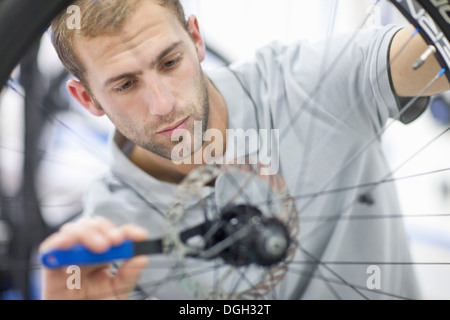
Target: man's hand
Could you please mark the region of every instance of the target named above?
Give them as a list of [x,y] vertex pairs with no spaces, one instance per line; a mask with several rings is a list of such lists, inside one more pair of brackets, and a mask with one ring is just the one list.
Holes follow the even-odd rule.
[[[391,73],[393,84],[397,95],[401,97],[414,97],[422,91],[438,73],[442,69],[434,55],[431,55],[424,64],[423,66],[416,70],[412,69],[414,64],[427,49],[427,44],[419,34],[410,39],[415,29],[412,25],[403,29],[397,33],[393,40],[390,53]],[[430,96],[450,90],[450,83],[444,74],[424,93],[424,96]]]
[[[83,300],[92,299],[96,300],[107,299],[127,299],[135,286],[142,270],[148,263],[147,257],[136,257],[123,263],[115,275],[111,275],[110,265],[106,264],[94,266],[80,267],[81,289],[69,289],[66,283],[70,275],[65,268],[57,269],[43,269],[43,299],[74,300]],[[75,223],[70,223],[63,226],[60,231],[52,235],[41,244],[39,251],[42,253],[57,249],[62,250],[68,249],[77,244],[83,245],[92,252],[101,253],[124,242],[125,240],[140,241],[146,240],[148,235],[146,230],[132,224],[117,227],[107,220],[103,218],[96,217],[83,219]]]

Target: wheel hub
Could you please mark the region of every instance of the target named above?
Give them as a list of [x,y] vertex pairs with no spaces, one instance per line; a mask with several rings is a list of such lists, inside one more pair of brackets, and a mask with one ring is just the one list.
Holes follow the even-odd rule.
[[287,253],[290,243],[289,233],[285,225],[280,221],[275,218],[270,218],[266,217],[256,208],[252,206],[242,205],[225,208],[222,212],[220,220],[222,226],[219,230],[212,238],[207,245],[209,248],[227,240],[232,243],[219,253],[219,257],[223,259],[226,263],[236,266],[244,266],[252,264],[256,264],[262,266],[270,266],[283,261]]

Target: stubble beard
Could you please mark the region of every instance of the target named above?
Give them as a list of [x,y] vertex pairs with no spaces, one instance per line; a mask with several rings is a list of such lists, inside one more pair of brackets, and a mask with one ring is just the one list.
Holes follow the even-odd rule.
[[[152,139],[148,139],[146,143],[142,141],[139,145],[145,149],[167,160],[172,160],[172,151],[174,147],[180,144],[186,144],[185,146],[188,150],[192,150],[190,154],[187,154],[185,158],[190,157],[203,148],[204,143],[203,134],[208,129],[210,105],[209,104],[208,93],[205,89],[201,96],[202,98],[197,105],[191,105],[183,110],[189,110],[189,114],[185,114],[184,117],[189,115],[191,123],[200,122],[202,130],[201,132],[194,132],[194,128],[188,128],[189,132],[186,132],[178,138],[172,139],[171,141],[167,141],[160,143],[156,142]],[[182,120],[183,116],[180,116],[176,118]],[[184,140],[187,135],[188,139]]]

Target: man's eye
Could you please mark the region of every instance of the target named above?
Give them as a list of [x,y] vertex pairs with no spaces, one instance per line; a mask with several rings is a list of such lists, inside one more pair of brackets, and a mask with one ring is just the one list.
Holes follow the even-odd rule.
[[164,67],[168,69],[170,69],[176,66],[181,59],[181,56],[169,61],[165,63],[164,62]]
[[133,86],[135,82],[131,80],[129,81],[128,81],[124,84],[119,87],[118,86],[115,90],[119,92],[122,92],[128,90],[133,87]]

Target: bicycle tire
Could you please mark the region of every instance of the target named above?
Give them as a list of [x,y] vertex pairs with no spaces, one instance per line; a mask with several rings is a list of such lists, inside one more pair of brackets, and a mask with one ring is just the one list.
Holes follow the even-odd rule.
[[[20,60],[35,39],[41,36],[43,32],[49,24],[52,18],[71,2],[71,0],[46,0],[42,1],[28,0],[4,0],[0,2],[0,19],[1,23],[0,34],[0,39],[2,39],[2,46],[5,50],[1,49],[0,58],[1,63],[0,66],[0,86],[3,87],[7,81],[12,71],[18,64]],[[20,31],[20,36],[17,35]]]

